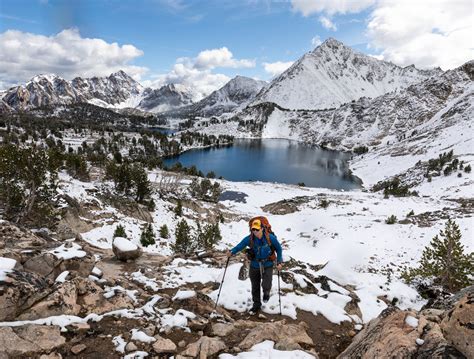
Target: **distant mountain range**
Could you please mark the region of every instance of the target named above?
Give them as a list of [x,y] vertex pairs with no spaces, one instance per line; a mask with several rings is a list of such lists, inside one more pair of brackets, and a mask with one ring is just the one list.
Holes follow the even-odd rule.
[[234,115],[258,104],[271,103],[288,110],[315,110],[335,108],[362,98],[375,98],[388,93],[397,93],[412,85],[442,74],[442,69],[420,70],[411,65],[403,68],[388,62],[381,61],[353,50],[337,40],[330,38],[312,51],[304,55],[288,69],[268,83],[241,76],[235,77],[220,89],[213,92],[202,100],[196,102],[197,96],[193,90],[181,85],[169,84],[157,89],[145,88],[122,70],[107,77],[79,78],[68,81],[55,75],[38,75],[24,85],[14,87],[0,94],[0,111],[28,111],[38,107],[86,103],[117,110],[134,109],[137,113],[148,112],[166,117],[209,117],[230,114]]

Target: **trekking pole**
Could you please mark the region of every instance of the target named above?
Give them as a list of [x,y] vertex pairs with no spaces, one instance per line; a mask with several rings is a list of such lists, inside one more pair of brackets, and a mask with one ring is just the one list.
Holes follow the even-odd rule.
[[214,311],[216,310],[218,302],[222,288],[226,272],[227,268],[229,263],[230,257],[228,257],[227,260],[224,273],[223,276],[219,290],[219,291],[215,306]]
[[281,302],[281,298],[280,281],[280,270],[278,270],[278,289],[279,299],[280,315],[282,315]]

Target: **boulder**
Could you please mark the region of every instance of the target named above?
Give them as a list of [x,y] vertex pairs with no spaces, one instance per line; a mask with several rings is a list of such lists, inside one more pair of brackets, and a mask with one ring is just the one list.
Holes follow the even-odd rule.
[[[308,335],[306,331],[307,328],[305,324],[301,323],[297,324],[287,324],[285,320],[274,323],[260,323],[250,331],[244,339],[238,346],[240,349],[247,350],[253,346],[266,340],[270,340],[275,342],[275,345],[281,348],[285,347],[288,348],[298,348],[302,345],[309,346],[314,346],[313,340]],[[240,321],[235,324],[238,329],[242,324],[242,323]]]
[[189,356],[195,358],[199,357],[201,359],[205,359],[214,355],[228,348],[227,347],[226,344],[221,340],[217,338],[207,337],[208,336],[203,336],[196,342],[189,344],[185,351],[180,354],[184,356]]
[[462,358],[463,356],[459,351],[448,343],[442,334],[440,326],[436,323],[431,323],[429,322],[421,328],[425,333],[423,336],[423,344],[419,348],[416,354],[416,359],[451,359]]
[[10,356],[22,356],[20,357],[33,356],[45,352],[49,352],[62,346],[65,342],[65,338],[60,335],[60,328],[57,326],[29,325],[25,326],[10,328],[12,327],[0,327],[0,353],[5,353]]
[[56,290],[43,300],[40,301],[17,317],[18,320],[33,320],[62,314],[69,315],[78,315],[81,308],[77,303],[77,297],[76,286],[71,282],[65,282],[56,286]]
[[15,270],[7,274],[9,275],[0,288],[0,321],[10,321],[15,319],[20,314],[36,303],[49,295],[53,291],[52,282],[37,274],[26,272],[20,272]]
[[416,328],[408,324],[406,320],[408,316],[415,316],[413,312],[400,311],[393,307],[389,307],[382,312],[378,317],[370,321],[363,330],[354,337],[353,341],[345,351],[338,356],[338,358],[362,358],[366,359],[373,358],[382,358],[386,357],[387,353],[390,353],[390,358],[410,358],[416,353],[417,349],[416,339],[420,336]]
[[43,253],[28,259],[23,265],[24,269],[27,271],[35,273],[47,278],[54,280],[62,271],[58,267],[61,262],[61,259],[59,259],[51,253]]
[[447,341],[462,353],[468,358],[474,358],[474,294],[472,293],[462,298],[444,317],[441,323],[441,329],[443,334]]
[[153,348],[155,352],[159,354],[170,353],[175,353],[177,349],[177,347],[172,340],[163,338],[161,336],[157,335],[154,337],[156,340],[153,344]]
[[143,251],[135,244],[125,238],[121,237],[116,237],[113,241],[112,248],[115,255],[120,261],[134,260],[140,257]]
[[221,323],[213,323],[212,326],[212,333],[215,337],[216,336],[224,337],[231,333],[235,328],[233,324]]

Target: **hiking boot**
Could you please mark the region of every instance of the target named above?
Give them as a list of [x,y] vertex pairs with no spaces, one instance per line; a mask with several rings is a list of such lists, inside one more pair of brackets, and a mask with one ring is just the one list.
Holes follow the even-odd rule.
[[266,303],[269,301],[270,295],[269,293],[265,293],[263,296],[263,302]]
[[254,305],[253,305],[249,312],[249,314],[253,315],[257,314],[260,310],[260,306]]

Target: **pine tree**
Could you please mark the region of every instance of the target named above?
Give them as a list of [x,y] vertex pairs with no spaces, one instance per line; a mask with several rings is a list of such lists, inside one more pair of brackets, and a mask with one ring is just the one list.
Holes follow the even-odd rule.
[[161,226],[159,230],[160,236],[160,237],[164,239],[168,239],[169,237],[169,232],[168,228],[166,224],[165,224]]
[[174,213],[178,216],[182,216],[182,201],[179,199],[178,198],[177,204],[174,210]]
[[155,235],[151,224],[150,223],[146,225],[142,231],[140,238],[140,241],[143,247],[147,247],[147,246],[155,244]]
[[193,252],[195,248],[195,244],[191,233],[191,229],[185,219],[183,219],[176,225],[175,236],[175,242],[172,246],[172,250],[176,253],[188,254]]
[[125,230],[123,226],[119,224],[116,228],[113,235],[113,238],[118,237],[120,237],[127,238]]
[[209,250],[213,249],[216,244],[222,239],[218,223],[214,224],[207,224],[202,230],[198,222],[197,236],[196,234],[196,241],[200,249]]
[[445,225],[445,229],[440,231],[439,235],[435,236],[430,243],[430,246],[426,247],[422,254],[419,268],[410,269],[402,275],[407,281],[411,282],[415,277],[420,276],[424,278],[434,278],[436,284],[438,283],[450,291],[456,291],[466,286],[470,285],[474,282],[470,277],[474,271],[474,253],[464,254],[464,248],[461,242],[461,233],[457,224],[449,219]]

